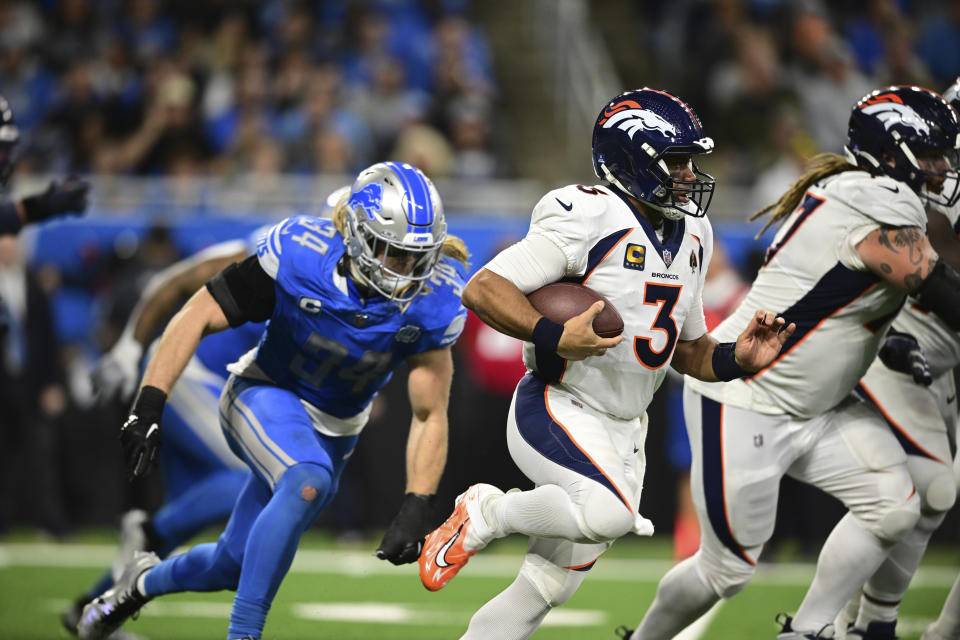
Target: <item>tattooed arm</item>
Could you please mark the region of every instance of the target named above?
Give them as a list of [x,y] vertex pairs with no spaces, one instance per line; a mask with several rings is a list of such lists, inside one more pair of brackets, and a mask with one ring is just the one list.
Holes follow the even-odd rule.
[[856,247],[857,252],[870,270],[881,278],[889,282],[905,293],[913,293],[931,273],[939,258],[923,230],[918,227],[890,227],[884,226],[866,236]]

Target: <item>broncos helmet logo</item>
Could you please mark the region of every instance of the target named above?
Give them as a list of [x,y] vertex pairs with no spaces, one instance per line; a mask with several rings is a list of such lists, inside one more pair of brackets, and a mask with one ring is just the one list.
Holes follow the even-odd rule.
[[381,184],[374,182],[353,193],[348,200],[348,205],[353,209],[361,208],[370,220],[375,220],[374,212],[378,212],[382,210],[382,201],[383,189]]
[[894,126],[900,124],[913,128],[919,135],[930,135],[930,128],[928,124],[913,108],[902,103],[901,99],[896,94],[884,94],[867,99],[861,109],[863,113],[878,118],[888,131]]
[[637,131],[642,130],[658,131],[667,137],[675,137],[678,132],[675,126],[659,115],[647,109],[643,109],[639,103],[631,100],[625,100],[610,108],[606,109],[598,123],[605,128],[615,127],[626,132],[632,139]]

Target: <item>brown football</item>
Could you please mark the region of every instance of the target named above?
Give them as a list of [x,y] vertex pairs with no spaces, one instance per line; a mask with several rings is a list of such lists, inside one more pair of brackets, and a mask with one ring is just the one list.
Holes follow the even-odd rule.
[[605,305],[602,311],[593,321],[593,330],[598,336],[606,338],[616,337],[622,333],[624,326],[622,318],[617,310],[604,296],[585,286],[570,282],[559,282],[546,285],[530,293],[527,297],[533,307],[550,320],[561,324],[573,317],[582,313],[598,300],[603,300]]

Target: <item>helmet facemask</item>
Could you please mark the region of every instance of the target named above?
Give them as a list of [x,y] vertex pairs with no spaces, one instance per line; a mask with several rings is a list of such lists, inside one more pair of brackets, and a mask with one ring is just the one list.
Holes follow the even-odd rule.
[[[432,273],[440,254],[442,242],[411,246],[380,235],[369,225],[357,220],[348,210],[347,223],[348,235],[348,253],[362,279],[362,283],[386,298],[400,302],[409,301],[418,294]],[[355,253],[349,250],[352,245],[360,249]]]
[[[922,153],[918,161],[917,173],[923,181],[918,195],[928,203],[948,208],[953,207],[960,199],[960,173],[958,173],[958,161],[960,161],[960,150],[954,149],[946,153],[941,150],[931,150],[926,153]],[[923,168],[932,165],[932,169]]]
[[[711,138],[704,138],[696,148],[684,147],[669,147],[660,154],[653,156],[648,164],[642,171],[654,177],[657,183],[650,193],[645,193],[636,181],[626,180],[627,184],[617,178],[604,163],[600,162],[602,177],[627,194],[642,201],[657,211],[664,217],[671,220],[680,220],[686,215],[694,217],[704,217],[711,203],[716,181],[713,177],[700,169],[695,162],[695,155],[712,152],[713,144]],[[672,177],[668,161],[683,157],[689,158],[689,167],[694,175],[694,180],[680,180]],[[641,172],[632,167],[627,170],[628,175],[639,175]]]

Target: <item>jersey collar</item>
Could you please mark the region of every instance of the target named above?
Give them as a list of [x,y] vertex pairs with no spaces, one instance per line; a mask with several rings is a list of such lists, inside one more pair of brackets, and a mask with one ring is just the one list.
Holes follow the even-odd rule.
[[634,205],[623,195],[614,189],[610,189],[628,208],[646,234],[648,239],[669,268],[670,264],[677,257],[677,253],[683,241],[685,233],[685,217],[675,221],[664,218],[664,225],[663,230],[664,240],[661,242],[651,224]]

